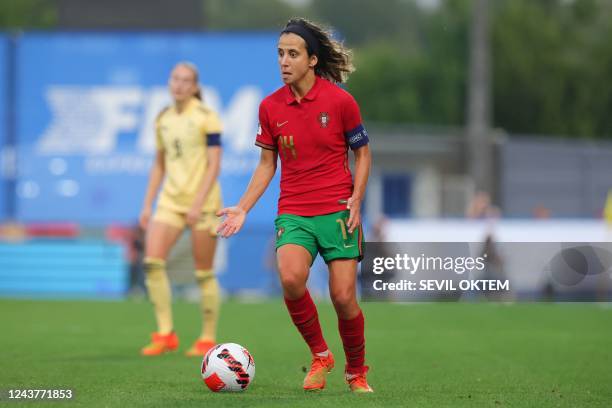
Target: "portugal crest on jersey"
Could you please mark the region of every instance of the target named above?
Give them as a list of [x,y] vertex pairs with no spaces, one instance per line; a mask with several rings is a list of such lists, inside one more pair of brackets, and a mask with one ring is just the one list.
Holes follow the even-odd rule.
[[327,128],[329,121],[329,116],[327,112],[321,112],[319,115],[318,119],[320,124],[322,128]]

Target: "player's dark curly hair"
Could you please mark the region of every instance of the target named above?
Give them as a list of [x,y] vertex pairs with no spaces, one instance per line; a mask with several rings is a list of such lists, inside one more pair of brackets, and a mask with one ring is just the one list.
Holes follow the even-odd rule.
[[[318,42],[318,50],[316,53],[318,60],[315,70],[315,74],[336,83],[343,83],[347,81],[348,77],[355,69],[352,63],[352,51],[344,46],[338,41],[334,40],[330,29],[325,28],[320,25],[303,18],[292,18],[286,24],[285,29],[292,25],[297,25],[301,26],[310,32]],[[315,50],[307,44],[307,49],[309,56],[315,54]]]

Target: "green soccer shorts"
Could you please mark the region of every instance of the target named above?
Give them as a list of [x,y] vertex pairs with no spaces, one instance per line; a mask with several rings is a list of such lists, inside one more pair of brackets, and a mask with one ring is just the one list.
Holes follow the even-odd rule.
[[356,259],[360,262],[363,256],[363,235],[361,226],[355,229],[352,234],[348,232],[347,222],[349,217],[349,210],[345,210],[338,212],[324,215],[307,217],[288,214],[281,214],[275,219],[276,239],[276,249],[286,244],[294,244],[304,247],[311,255],[311,265],[319,252],[326,263],[336,259]]

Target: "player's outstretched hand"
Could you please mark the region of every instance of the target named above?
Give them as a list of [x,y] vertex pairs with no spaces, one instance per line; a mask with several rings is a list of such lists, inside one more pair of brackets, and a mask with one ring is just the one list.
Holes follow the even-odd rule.
[[230,236],[239,232],[246,219],[246,211],[238,206],[234,206],[221,209],[221,210],[216,213],[217,216],[225,216],[225,218],[221,224],[217,229],[217,233],[221,236],[225,238]]
[[349,218],[347,222],[348,232],[352,234],[354,230],[360,226],[361,222],[361,214],[360,212],[361,200],[357,198],[351,197],[347,200],[347,209],[349,209]]

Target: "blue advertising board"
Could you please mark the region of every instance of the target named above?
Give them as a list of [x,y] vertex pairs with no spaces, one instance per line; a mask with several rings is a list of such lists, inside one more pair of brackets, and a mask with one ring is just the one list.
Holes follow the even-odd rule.
[[[277,64],[275,34],[97,33],[26,33],[20,38],[17,53],[17,108],[18,170],[16,187],[17,219],[27,222],[68,221],[89,225],[136,222],[140,210],[155,147],[153,125],[156,114],[171,101],[166,86],[170,71],[177,62],[187,60],[199,66],[205,102],[220,112],[225,126],[223,138],[224,151],[221,178],[225,204],[236,203],[247,184],[259,157],[259,149],[253,144],[257,128],[257,113],[260,100],[281,85]],[[273,220],[278,192],[278,182],[274,183],[249,217],[250,224],[268,224]]]
[[[158,113],[171,102],[167,87],[168,77],[173,66],[179,61],[190,61],[198,66],[206,103],[219,112],[224,123],[222,169],[220,178],[225,205],[235,204],[243,193],[259,158],[260,149],[254,145],[258,122],[258,107],[261,99],[281,86],[276,53],[277,34],[149,33],[24,33],[18,40],[16,52],[16,104],[17,174],[15,193],[17,219],[22,222],[73,222],[88,226],[102,226],[114,223],[133,225],[137,222],[155,149],[154,121]],[[249,216],[242,232],[221,244],[217,259],[223,265],[217,269],[224,289],[232,294],[245,291],[267,293],[276,277],[267,272],[266,260],[273,252],[269,244],[274,235],[273,225],[279,189],[277,176]]]
[[7,216],[7,204],[9,199],[7,188],[8,165],[7,160],[7,149],[8,137],[7,133],[8,129],[8,106],[7,102],[8,94],[7,84],[8,74],[8,60],[9,44],[7,36],[0,34],[0,124],[0,221],[4,220]]

